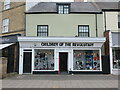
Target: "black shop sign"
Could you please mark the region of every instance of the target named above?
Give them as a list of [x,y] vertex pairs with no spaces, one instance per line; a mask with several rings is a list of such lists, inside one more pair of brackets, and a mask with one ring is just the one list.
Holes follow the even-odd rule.
[[2,44],[9,43],[14,43],[18,42],[17,37],[21,35],[19,34],[15,34],[13,35],[9,35],[0,37],[0,41]]

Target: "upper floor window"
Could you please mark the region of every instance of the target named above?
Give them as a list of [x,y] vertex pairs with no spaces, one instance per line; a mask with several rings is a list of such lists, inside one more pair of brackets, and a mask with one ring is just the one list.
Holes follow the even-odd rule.
[[10,8],[10,0],[4,0],[4,10],[5,10]]
[[58,7],[58,14],[69,14],[70,10],[70,5],[68,4],[59,4]]
[[45,37],[48,36],[48,25],[38,25],[37,28],[37,36]]
[[78,36],[81,37],[89,37],[89,26],[87,25],[79,25],[78,28]]
[[120,15],[118,15],[118,28],[120,28]]
[[2,23],[2,33],[4,33],[8,32],[9,24],[9,19],[4,19]]

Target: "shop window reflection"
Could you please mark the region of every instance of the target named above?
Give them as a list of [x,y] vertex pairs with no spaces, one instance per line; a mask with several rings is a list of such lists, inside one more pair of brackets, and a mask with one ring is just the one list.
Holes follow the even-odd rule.
[[116,49],[118,48],[114,49],[113,50],[113,68],[116,69],[120,69],[120,49]]
[[74,50],[74,60],[73,58],[74,62],[74,70],[100,70],[100,62],[99,51],[97,50],[83,50],[85,51],[81,50]]
[[54,51],[52,50],[35,50],[35,57],[34,66],[34,70],[54,70]]

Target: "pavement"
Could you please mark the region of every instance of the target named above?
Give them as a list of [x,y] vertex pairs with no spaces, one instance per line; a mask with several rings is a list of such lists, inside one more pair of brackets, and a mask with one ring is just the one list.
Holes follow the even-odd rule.
[[[93,90],[93,88],[104,88],[108,88],[108,90],[112,90],[112,89],[114,90],[118,88],[119,84],[118,82],[120,82],[117,75],[110,75],[90,74],[86,75],[88,74],[83,75],[85,74],[80,75],[82,74],[72,75],[53,75],[49,74],[51,75],[42,74],[38,75],[38,74],[36,75],[18,75],[11,77],[6,78],[2,80],[2,88],[34,88],[34,90],[38,88],[57,88],[55,89],[59,88],[92,88],[92,89]],[[89,89],[85,89],[87,90]]]

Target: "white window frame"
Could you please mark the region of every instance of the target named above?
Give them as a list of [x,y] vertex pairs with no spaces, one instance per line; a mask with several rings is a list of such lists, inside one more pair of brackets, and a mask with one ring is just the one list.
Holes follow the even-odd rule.
[[70,5],[68,4],[59,4],[58,7],[58,14],[69,14],[70,12]]
[[[74,67],[73,62],[75,61],[72,61],[72,71],[90,71],[94,72],[98,71],[102,71],[102,60],[101,55],[102,57],[101,52],[101,48],[91,48],[93,49],[89,48],[81,48],[83,49],[78,48],[78,49],[76,47],[75,49],[74,48],[72,52],[73,54],[74,50],[93,50],[99,51],[100,63],[100,70],[74,70],[73,65]],[[72,55],[72,57],[73,57],[73,56]]]
[[33,51],[34,49],[33,54],[32,67],[32,72],[37,71],[55,71],[55,65],[53,70],[34,70],[35,57],[35,50],[53,50],[54,54],[54,66],[55,64],[55,49],[49,48],[34,48]]
[[4,10],[6,10],[10,8],[10,0],[4,0]]
[[4,33],[8,32],[9,26],[9,19],[3,19],[2,26],[2,33]]

